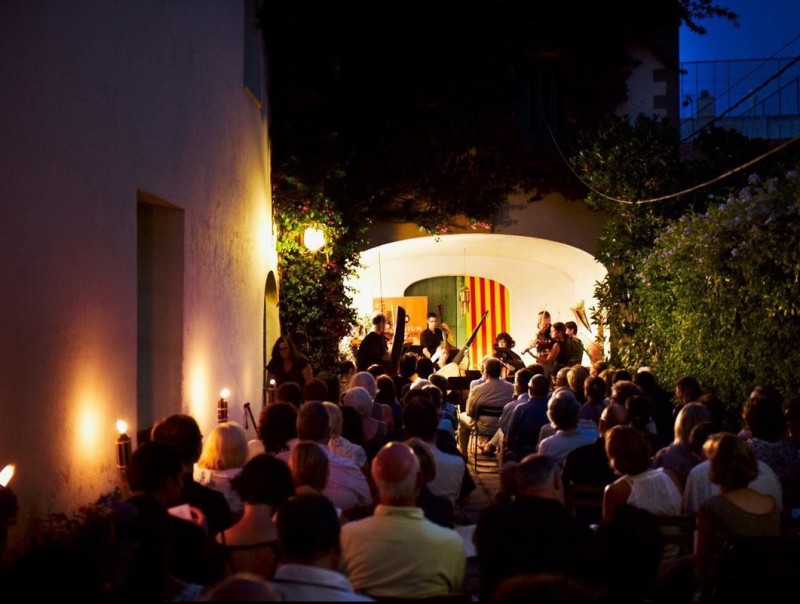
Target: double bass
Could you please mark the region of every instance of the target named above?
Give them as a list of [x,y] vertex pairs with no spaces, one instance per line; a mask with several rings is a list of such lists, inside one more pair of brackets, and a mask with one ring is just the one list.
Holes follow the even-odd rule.
[[462,348],[458,351],[452,361],[448,363],[435,373],[449,377],[455,377],[464,376],[465,372],[461,369],[460,365],[466,353],[476,337],[478,332],[489,314],[489,310],[486,310]]

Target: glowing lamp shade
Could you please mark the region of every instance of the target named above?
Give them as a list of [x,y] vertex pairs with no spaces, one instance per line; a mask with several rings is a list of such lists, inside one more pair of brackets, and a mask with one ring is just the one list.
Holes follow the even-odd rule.
[[310,251],[315,252],[323,248],[325,244],[325,238],[322,230],[314,227],[306,227],[304,233],[303,241],[306,248]]
[[0,487],[6,487],[14,475],[15,467],[13,464],[6,465],[0,473]]

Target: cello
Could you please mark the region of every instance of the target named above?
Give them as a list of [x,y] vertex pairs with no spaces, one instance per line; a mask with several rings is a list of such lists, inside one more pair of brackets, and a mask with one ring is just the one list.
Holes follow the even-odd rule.
[[466,353],[476,337],[478,332],[489,314],[489,310],[487,309],[477,324],[472,333],[463,346],[456,354],[452,361],[448,363],[436,372],[447,377],[454,377],[465,376],[465,371],[461,369],[460,365]]

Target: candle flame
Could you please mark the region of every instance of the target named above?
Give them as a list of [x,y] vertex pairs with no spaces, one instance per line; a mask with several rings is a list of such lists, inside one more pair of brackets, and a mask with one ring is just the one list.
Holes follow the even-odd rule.
[[126,433],[128,428],[127,424],[124,420],[120,419],[116,421],[116,427],[120,435],[124,434]]
[[225,388],[220,392],[220,397],[223,399],[228,398],[226,397],[230,396],[230,392],[229,389]]
[[0,487],[6,487],[12,478],[15,472],[15,468],[14,464],[8,464],[0,473]]

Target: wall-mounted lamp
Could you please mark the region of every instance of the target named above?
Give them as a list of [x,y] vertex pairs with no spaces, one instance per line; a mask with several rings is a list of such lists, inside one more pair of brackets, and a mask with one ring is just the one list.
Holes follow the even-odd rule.
[[314,252],[318,251],[324,247],[325,243],[325,238],[323,230],[318,228],[309,226],[305,228],[304,232],[303,241],[304,245],[309,251]]
[[218,423],[223,423],[228,421],[228,403],[226,399],[230,395],[230,391],[226,388],[220,392],[220,398],[217,405]]
[[130,438],[127,434],[128,427],[126,422],[120,419],[116,423],[116,427],[119,434],[116,443],[117,465],[118,469],[122,470],[126,468],[130,460],[132,452],[132,443]]

